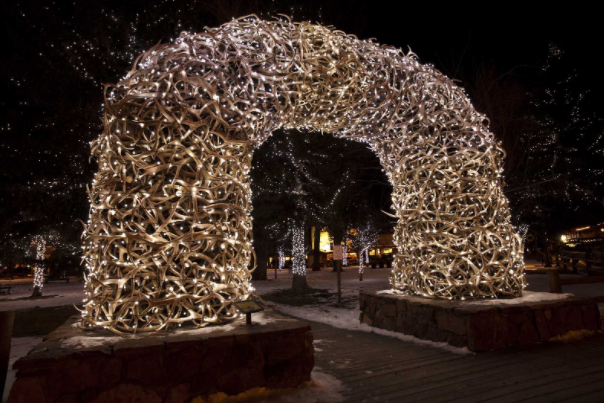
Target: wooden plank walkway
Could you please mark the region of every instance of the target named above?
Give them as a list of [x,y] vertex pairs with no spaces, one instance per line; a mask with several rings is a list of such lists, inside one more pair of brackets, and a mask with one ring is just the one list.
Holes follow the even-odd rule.
[[458,355],[446,351],[371,333],[344,330],[315,322],[310,322],[314,333],[317,365],[343,382],[345,389],[345,402],[456,402],[460,403],[487,402],[604,402],[604,339],[567,343],[548,344],[529,348],[473,355]]

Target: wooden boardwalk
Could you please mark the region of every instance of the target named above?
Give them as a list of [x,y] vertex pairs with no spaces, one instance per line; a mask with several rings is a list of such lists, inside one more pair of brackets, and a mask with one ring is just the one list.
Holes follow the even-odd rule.
[[345,389],[345,402],[461,402],[465,403],[480,402],[604,402],[604,339],[567,343],[548,344],[524,349],[472,355],[460,355],[437,349],[371,333],[344,330],[315,322],[310,322],[314,333],[317,365],[343,382]]

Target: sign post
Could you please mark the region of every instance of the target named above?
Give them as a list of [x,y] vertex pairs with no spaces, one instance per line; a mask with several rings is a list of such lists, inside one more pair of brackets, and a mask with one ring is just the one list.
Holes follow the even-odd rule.
[[336,267],[337,275],[337,306],[341,308],[341,275],[343,255],[343,249],[342,245],[334,245],[333,250],[333,256],[334,266]]
[[246,326],[253,326],[251,315],[252,313],[259,312],[264,310],[263,304],[257,299],[252,297],[253,298],[248,300],[235,302],[232,304],[242,313],[246,315]]

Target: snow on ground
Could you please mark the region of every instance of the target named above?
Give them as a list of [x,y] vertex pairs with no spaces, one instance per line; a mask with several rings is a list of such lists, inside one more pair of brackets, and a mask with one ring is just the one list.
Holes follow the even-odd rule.
[[[554,301],[566,299],[573,296],[573,294],[566,293],[560,294],[554,294],[547,292],[541,292],[527,291],[525,290],[522,296],[517,298],[503,298],[499,299],[495,298],[475,300],[467,300],[462,304],[467,305],[481,306],[490,305],[519,305],[527,303],[546,301]],[[404,294],[396,290],[388,289],[390,290],[382,290],[377,292],[377,294],[398,295],[402,296]]]
[[454,347],[446,343],[428,341],[417,338],[416,337],[382,329],[375,328],[368,325],[359,323],[359,311],[355,310],[331,307],[327,306],[294,306],[271,303],[276,310],[292,316],[307,320],[323,323],[337,328],[355,331],[360,331],[378,334],[399,339],[406,342],[410,342],[432,347],[440,348],[458,354],[472,354],[467,348],[462,348]]
[[[131,339],[152,338],[157,337],[158,333],[140,333],[135,335],[124,335],[120,336],[109,335],[102,330],[97,333],[92,331],[85,335],[81,336],[75,336],[61,340],[61,347],[78,349],[81,348],[88,348],[113,345],[124,339]],[[230,323],[217,326],[208,326],[195,329],[176,329],[167,333],[159,333],[163,337],[174,337],[186,335],[193,336],[214,333],[223,333],[232,331],[241,326],[245,320],[245,316],[242,316]],[[294,319],[271,316],[264,312],[253,313],[252,321],[261,325],[277,322],[284,322],[291,321]],[[76,327],[79,325],[77,321],[71,327]]]
[[[346,309],[336,308],[334,295],[317,298],[316,304],[301,307],[273,304],[275,308],[287,314],[309,320],[321,322],[335,327],[359,331],[372,332],[406,341],[448,349],[457,353],[465,353],[461,349],[417,339],[410,336],[362,325],[358,322],[358,291],[377,291],[390,289],[388,278],[391,269],[365,269],[364,281],[359,281],[358,267],[348,267],[342,273],[342,295]],[[338,402],[343,400],[341,393],[342,385],[336,378],[324,373],[317,366],[313,372],[313,381],[293,392],[255,390],[256,396],[226,397],[214,396],[212,403],[242,403],[248,401],[303,403]],[[81,304],[83,297],[83,283],[78,282],[46,284],[43,289],[44,295],[50,298],[29,299],[32,289],[31,281],[17,281],[8,283],[4,280],[0,280],[3,285],[10,285],[14,288],[11,295],[0,296],[0,310],[15,310]],[[268,281],[254,281],[253,285],[261,295],[291,288],[292,276],[288,270],[277,271],[277,279],[274,279],[275,270],[268,270]],[[561,298],[565,295],[545,294],[550,290],[546,274],[527,274],[528,286],[525,297],[529,302],[545,297]],[[308,271],[308,283],[312,288],[325,289],[332,293],[336,292],[336,274],[330,267],[318,272]],[[10,366],[19,358],[27,354],[42,338],[36,337],[12,338]],[[564,286],[564,292],[582,296],[598,296],[604,294],[604,287],[600,284]],[[7,397],[14,378],[14,371],[9,371],[3,403]],[[262,315],[255,314],[252,320],[262,323]],[[81,340],[70,340],[75,345],[83,345]],[[190,331],[207,331],[213,327]],[[576,276],[563,274],[562,279]],[[498,303],[515,300],[497,300]],[[315,344],[320,346],[321,341],[316,339]],[[497,301],[489,299],[488,303]],[[320,352],[320,347],[315,350]]]
[[0,311],[29,309],[39,307],[49,307],[62,306],[76,304],[81,305],[84,297],[84,283],[75,281],[69,283],[61,282],[52,282],[44,285],[42,290],[43,298],[29,299],[32,293],[32,281],[9,282],[2,280],[0,284],[5,285],[10,285],[12,288],[10,295],[4,295],[0,296]]
[[[342,297],[344,301],[347,301],[350,308],[358,308],[358,295],[359,291],[371,292],[390,288],[389,279],[388,279],[391,269],[386,268],[380,269],[366,269],[364,272],[364,277],[363,281],[359,281],[358,265],[353,267],[346,267],[341,274]],[[274,280],[274,270],[270,269],[268,273],[268,281],[253,281],[253,285],[261,295],[291,288],[292,282],[292,273],[284,270],[277,273],[278,278]],[[337,291],[337,273],[332,272],[332,268],[324,268],[320,271],[307,270],[307,281],[309,286],[318,289],[325,289],[332,293]],[[317,303],[325,303],[331,301],[318,299]]]
[[3,403],[7,401],[9,392],[15,380],[17,370],[12,370],[12,365],[20,358],[24,356],[42,340],[42,337],[23,337],[19,338],[13,338],[11,341],[11,348],[8,366],[9,370],[7,375],[4,393],[2,400]]
[[[358,267],[347,267],[342,274],[342,295],[344,299],[357,299],[359,291],[374,292],[391,289],[388,277],[392,269],[365,269],[363,281],[359,281]],[[525,292],[527,299],[523,298],[524,302],[534,302],[540,299],[548,299],[567,298],[569,294],[580,296],[591,297],[604,295],[604,285],[600,283],[564,286],[563,290],[565,294],[549,294],[549,282],[546,274],[527,274],[527,280],[528,286]],[[268,275],[268,281],[254,281],[253,285],[261,295],[290,288],[292,283],[292,276],[290,272],[284,270],[278,273],[278,278],[274,280],[274,270],[270,269]],[[325,289],[335,293],[337,289],[336,280],[336,275],[330,267],[319,272],[307,271],[307,280],[310,287]],[[514,299],[501,299],[496,303],[513,303]],[[576,275],[562,273],[561,278],[576,278]],[[540,296],[535,293],[547,293]]]
[[[84,297],[83,290],[84,286],[81,282],[60,283],[56,282],[47,284],[43,288],[44,299],[28,299],[32,291],[32,285],[30,281],[10,284],[13,288],[11,295],[0,295],[0,310],[18,310],[39,307],[49,307],[76,304],[81,305]],[[355,300],[359,291],[377,291],[390,289],[388,277],[392,269],[376,269],[366,268],[364,274],[364,281],[359,281],[358,267],[346,267],[342,273],[342,294],[344,299]],[[267,281],[254,281],[253,285],[261,295],[290,288],[292,283],[292,273],[287,270],[277,271],[277,279],[274,279],[275,270],[269,269]],[[331,292],[336,292],[336,273],[332,272],[332,268],[325,268],[317,272],[307,271],[308,284],[313,288],[326,289]],[[563,286],[564,292],[583,296],[598,296],[604,294],[604,286],[600,284],[587,284],[581,285]],[[526,291],[549,292],[549,283],[546,274],[528,274],[527,277],[529,285]],[[577,276],[562,274],[561,278],[571,278]],[[0,283],[8,285],[3,279]],[[327,302],[319,300],[316,302]]]

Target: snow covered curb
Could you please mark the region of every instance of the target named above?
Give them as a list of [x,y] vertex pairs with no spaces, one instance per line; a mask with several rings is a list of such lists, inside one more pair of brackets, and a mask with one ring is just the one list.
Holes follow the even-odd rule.
[[[166,333],[141,333],[134,335],[129,335],[117,336],[101,331],[98,333],[90,333],[80,336],[75,336],[67,338],[61,340],[61,346],[67,348],[91,348],[109,345],[113,345],[125,339],[146,339],[160,337],[172,338],[178,336],[197,336],[214,333],[227,333],[233,331],[243,323],[246,317],[242,316],[233,322],[220,325],[212,325],[195,329],[175,329]],[[263,325],[284,321],[291,321],[291,319],[285,318],[277,318],[270,316],[263,312],[260,312],[253,315],[253,322]],[[80,323],[75,321],[70,327],[78,328]]]
[[330,307],[326,306],[320,307],[312,307],[308,306],[300,307],[279,304],[271,302],[270,304],[278,311],[293,316],[303,319],[323,323],[337,328],[355,331],[361,331],[396,338],[406,342],[410,342],[436,348],[439,348],[457,354],[473,354],[466,348],[461,348],[452,346],[446,343],[419,339],[413,336],[407,335],[400,333],[372,327],[366,324],[359,323],[359,311]]
[[[544,302],[561,300],[569,298],[574,295],[569,293],[561,294],[557,294],[546,292],[542,292],[524,291],[522,297],[514,298],[496,298],[476,300],[467,300],[463,301],[464,305],[480,306],[485,305],[522,305],[535,302]],[[403,296],[402,292],[390,289],[376,292],[377,295],[386,295]]]

